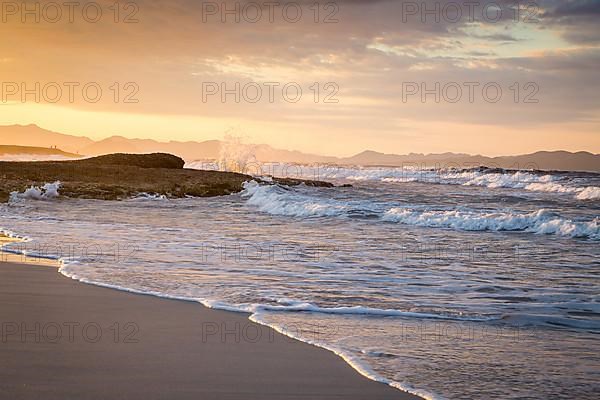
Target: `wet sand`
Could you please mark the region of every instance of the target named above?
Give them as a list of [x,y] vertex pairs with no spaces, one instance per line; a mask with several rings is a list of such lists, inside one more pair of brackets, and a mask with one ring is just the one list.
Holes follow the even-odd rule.
[[340,399],[352,400],[407,399],[415,400],[419,398],[361,376],[339,357],[328,351],[291,339],[263,326],[250,322],[244,314],[208,309],[199,304],[135,294],[84,284],[60,275],[54,267],[0,261],[0,361],[0,399],[203,399],[237,400]]

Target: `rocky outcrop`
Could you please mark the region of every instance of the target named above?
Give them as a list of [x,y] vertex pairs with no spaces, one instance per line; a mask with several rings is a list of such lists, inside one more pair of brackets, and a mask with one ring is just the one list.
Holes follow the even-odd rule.
[[[46,183],[61,182],[60,195],[65,197],[110,200],[118,200],[128,198],[143,193],[163,195],[172,198],[180,198],[188,196],[205,197],[224,195],[241,192],[243,182],[251,180],[260,180],[244,174],[226,172],[183,169],[184,163],[181,158],[163,153],[141,155],[135,154],[113,154],[88,159],[69,161],[19,162],[0,162],[0,201],[7,202],[12,191],[22,192],[32,186],[41,186]],[[302,184],[319,187],[333,187],[327,182],[293,179],[283,179],[273,178],[273,183],[291,186]]]

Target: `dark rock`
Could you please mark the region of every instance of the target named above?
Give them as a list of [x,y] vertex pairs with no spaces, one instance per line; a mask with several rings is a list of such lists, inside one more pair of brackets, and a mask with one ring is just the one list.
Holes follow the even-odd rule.
[[[241,192],[244,181],[259,180],[248,175],[226,172],[184,169],[184,160],[168,154],[157,153],[144,155],[132,154],[114,154],[82,160],[66,161],[22,162],[0,162],[0,201],[7,202],[12,191],[22,192],[30,186],[39,186],[57,181],[61,181],[60,195],[65,197],[110,200],[119,200],[135,196],[141,193],[164,195],[170,198],[180,198],[188,196],[205,197],[224,195]],[[334,187],[330,182],[272,178],[275,183],[292,186],[303,184],[315,187]]]
[[281,185],[292,186],[297,186],[301,184],[305,184],[306,186],[315,187],[325,187],[330,188],[335,186],[332,183],[323,181],[309,180],[298,179],[292,178],[278,178],[274,177],[273,182]]
[[139,154],[132,154],[116,153],[114,154],[104,155],[87,159],[76,161],[83,164],[119,165],[128,166],[135,166],[143,168],[156,168],[181,169],[184,167],[185,161],[179,157],[165,153]]

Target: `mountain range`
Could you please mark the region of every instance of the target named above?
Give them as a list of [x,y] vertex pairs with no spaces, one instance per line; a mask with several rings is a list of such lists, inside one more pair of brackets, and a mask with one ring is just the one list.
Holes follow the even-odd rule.
[[[277,149],[265,144],[244,145],[258,162],[307,163],[321,163],[343,165],[382,166],[451,167],[464,168],[482,166],[512,169],[563,170],[600,172],[600,155],[588,152],[544,151],[521,155],[493,157],[455,153],[427,154],[410,153],[405,155],[389,154],[368,150],[350,157],[341,157],[325,156],[287,150]],[[53,132],[33,125],[18,125],[0,126],[0,145],[34,146],[51,148],[56,147],[61,150],[83,156],[91,156],[114,153],[141,153],[164,152],[180,156],[187,161],[202,160],[219,160],[224,145],[231,147],[231,144],[217,140],[181,142],[177,141],[161,142],[149,139],[131,139],[120,136],[113,136],[97,141],[84,137]]]

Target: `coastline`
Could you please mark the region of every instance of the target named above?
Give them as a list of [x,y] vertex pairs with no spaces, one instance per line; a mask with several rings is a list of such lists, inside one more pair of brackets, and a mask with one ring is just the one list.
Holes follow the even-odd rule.
[[[3,184],[0,188],[0,203],[9,201],[14,191],[21,196],[38,199],[57,197],[60,188],[60,195],[65,197],[105,200],[121,200],[143,195],[163,196],[167,198],[204,197],[213,197],[242,192],[244,182],[255,180],[267,182],[246,174],[213,170],[186,169],[184,160],[174,155],[162,153],[144,154],[127,154],[117,153],[83,159],[64,161],[0,161],[0,174],[3,178]],[[268,182],[292,186],[303,184],[315,187],[335,187],[331,183],[322,181],[301,179],[272,177]]]
[[241,399],[404,399],[415,400],[421,398],[362,376],[341,358],[332,352],[285,336],[268,327],[249,321],[247,314],[211,309],[197,303],[139,294],[87,284],[66,277],[46,265],[0,262],[0,312],[3,324],[0,351],[5,367],[0,374],[0,391],[15,399],[54,398],[166,398]]
[[11,244],[26,242],[26,240],[20,238],[8,236],[0,230],[0,263],[5,262],[19,264],[32,264],[50,267],[58,269],[61,267],[61,262],[57,259],[29,256],[18,251],[11,252],[10,250],[5,247]]

